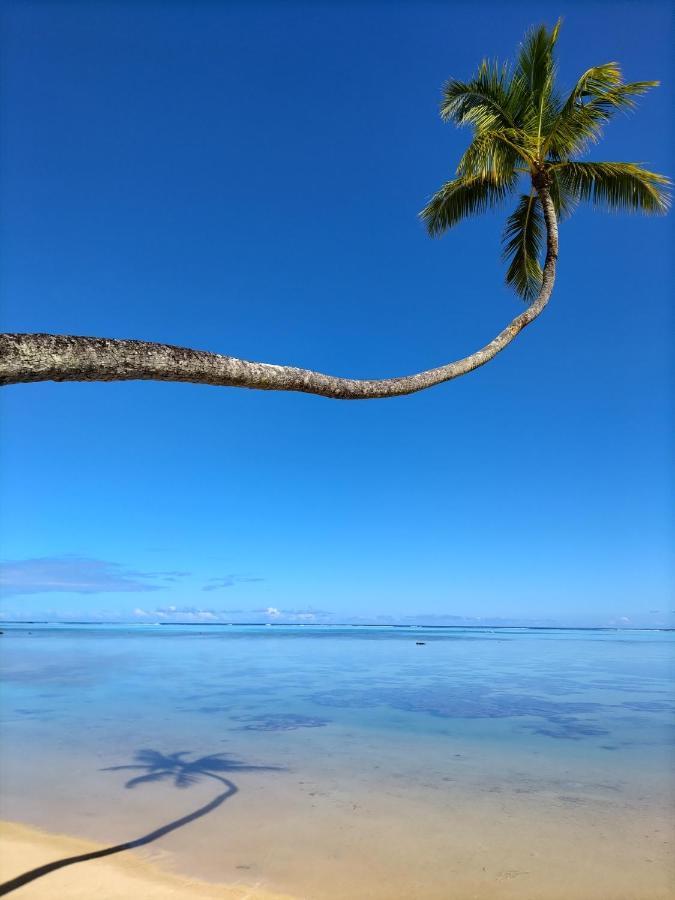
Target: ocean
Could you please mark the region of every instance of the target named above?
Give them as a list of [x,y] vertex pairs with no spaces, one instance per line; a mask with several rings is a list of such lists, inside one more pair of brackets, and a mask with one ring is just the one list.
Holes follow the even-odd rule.
[[111,845],[136,841],[135,852],[176,873],[211,881],[264,887],[309,900],[450,900],[454,897],[585,900],[655,900],[674,896],[675,705],[673,691],[675,633],[666,631],[306,626],[134,626],[13,624],[1,626],[0,772],[2,818]]

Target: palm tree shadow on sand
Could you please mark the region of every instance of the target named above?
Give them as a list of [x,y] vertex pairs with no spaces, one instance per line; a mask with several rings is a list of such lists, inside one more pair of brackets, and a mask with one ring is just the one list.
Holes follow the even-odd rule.
[[171,780],[176,788],[187,789],[205,778],[210,778],[220,783],[225,788],[219,794],[206,804],[178,819],[172,821],[136,839],[95,851],[54,861],[35,868],[7,881],[0,885],[0,895],[5,895],[35,880],[64,867],[108,856],[147,845],[172,832],[210,813],[236,794],[239,788],[222,773],[253,771],[281,771],[280,766],[259,766],[247,765],[223,753],[214,754],[190,760],[187,750],[166,755],[154,750],[139,750],[135,756],[135,763],[128,765],[108,767],[100,771],[138,770],[144,773],[130,779],[125,784],[126,789],[133,789],[142,784]]

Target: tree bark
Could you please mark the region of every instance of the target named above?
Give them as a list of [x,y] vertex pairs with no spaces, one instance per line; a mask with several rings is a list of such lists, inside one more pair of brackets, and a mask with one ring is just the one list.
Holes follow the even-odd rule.
[[148,380],[171,381],[266,390],[291,391],[314,394],[334,399],[370,399],[400,396],[414,393],[451,380],[468,373],[490,361],[542,312],[549,300],[554,285],[558,252],[558,235],[555,211],[546,183],[536,186],[543,210],[547,236],[547,249],[540,292],[534,301],[488,344],[470,355],[442,366],[412,375],[378,380],[360,380],[337,377],[306,369],[248,361],[233,357],[169,345],[140,341],[47,334],[0,334],[0,385],[46,381],[103,381]]

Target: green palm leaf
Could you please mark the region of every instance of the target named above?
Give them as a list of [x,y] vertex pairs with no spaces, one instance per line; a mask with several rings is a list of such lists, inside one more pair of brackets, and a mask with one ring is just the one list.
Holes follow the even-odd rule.
[[559,220],[567,219],[574,211],[578,204],[578,197],[571,192],[563,177],[559,176],[554,170],[549,172],[550,178],[549,191],[554,205],[556,214]]
[[559,182],[569,194],[579,200],[590,201],[597,205],[611,210],[630,211],[637,211],[645,213],[660,214],[667,212],[670,204],[669,188],[671,183],[669,179],[661,175],[649,171],[636,164],[615,162],[567,162],[554,165],[552,169],[555,173]]
[[467,82],[451,79],[444,86],[440,110],[441,118],[445,121],[452,121],[458,126],[470,124],[478,129],[495,127],[513,127],[512,104],[508,89],[507,68],[485,59],[473,78]]
[[477,134],[461,158],[457,168],[457,175],[467,177],[487,177],[491,176],[504,181],[508,181],[513,178],[513,172],[519,157],[525,152],[512,143],[503,129],[492,131],[485,131]]
[[635,97],[642,95],[659,83],[651,81],[623,83],[621,71],[617,63],[611,62],[587,70],[579,79],[550,127],[544,148],[555,158],[562,159],[582,150],[590,143],[597,142],[607,121],[619,110],[630,111],[635,105]]
[[557,111],[557,104],[553,91],[555,75],[555,66],[553,52],[557,39],[561,22],[559,21],[550,32],[544,25],[534,29],[527,34],[521,47],[515,72],[515,77],[525,88],[524,94],[525,100],[519,118],[522,127],[539,145]]
[[526,34],[519,53],[516,71],[522,76],[532,97],[536,100],[544,92],[550,88],[554,72],[553,49],[557,41],[561,23],[560,19],[550,32],[543,25],[532,29]]
[[542,278],[542,269],[539,261],[542,253],[544,229],[544,221],[540,203],[534,191],[528,195],[522,195],[514,213],[508,218],[502,241],[504,246],[503,257],[510,262],[505,281],[526,301],[531,301],[537,294],[541,286]]
[[648,81],[623,83],[620,67],[615,63],[609,63],[602,66],[592,68],[582,75],[577,85],[570,95],[565,106],[568,108],[584,102],[611,115],[618,110],[632,110],[635,106],[635,97],[643,95],[649,90],[658,85],[659,81]]
[[506,181],[490,173],[482,176],[461,176],[444,184],[420,213],[430,235],[437,236],[467,216],[484,211],[498,204],[507,196],[515,182],[515,175]]

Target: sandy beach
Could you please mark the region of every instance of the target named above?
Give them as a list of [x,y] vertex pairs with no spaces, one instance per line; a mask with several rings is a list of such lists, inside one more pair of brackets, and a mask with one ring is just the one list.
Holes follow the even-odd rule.
[[[255,885],[242,885],[210,884],[180,877],[164,871],[156,865],[128,852],[116,856],[74,864],[48,874],[20,887],[17,897],[35,900],[52,900],[57,897],[69,900],[128,900],[133,897],[142,900],[263,900],[294,900],[289,896],[267,891]],[[9,822],[0,822],[0,881],[4,883],[26,872],[54,861],[102,849],[100,845],[62,835],[57,835]]]
[[[647,875],[643,883],[626,884],[619,874],[598,880],[597,874],[558,864],[539,866],[529,879],[525,871],[503,868],[498,872],[478,878],[468,872],[458,873],[450,894],[443,890],[429,892],[423,885],[400,892],[381,877],[356,879],[346,870],[344,884],[325,883],[325,888],[293,895],[271,891],[260,883],[212,883],[172,874],[170,857],[155,853],[148,860],[135,852],[126,851],[114,856],[77,863],[49,873],[19,887],[14,896],[27,900],[90,900],[95,897],[99,900],[232,900],[314,900],[315,896],[354,900],[382,898],[421,900],[428,896],[458,900],[566,900],[583,897],[598,900],[664,900],[673,895],[662,874]],[[55,861],[103,849],[102,845],[64,835],[55,834],[16,823],[1,821],[0,826],[0,880],[3,885],[22,874]]]

